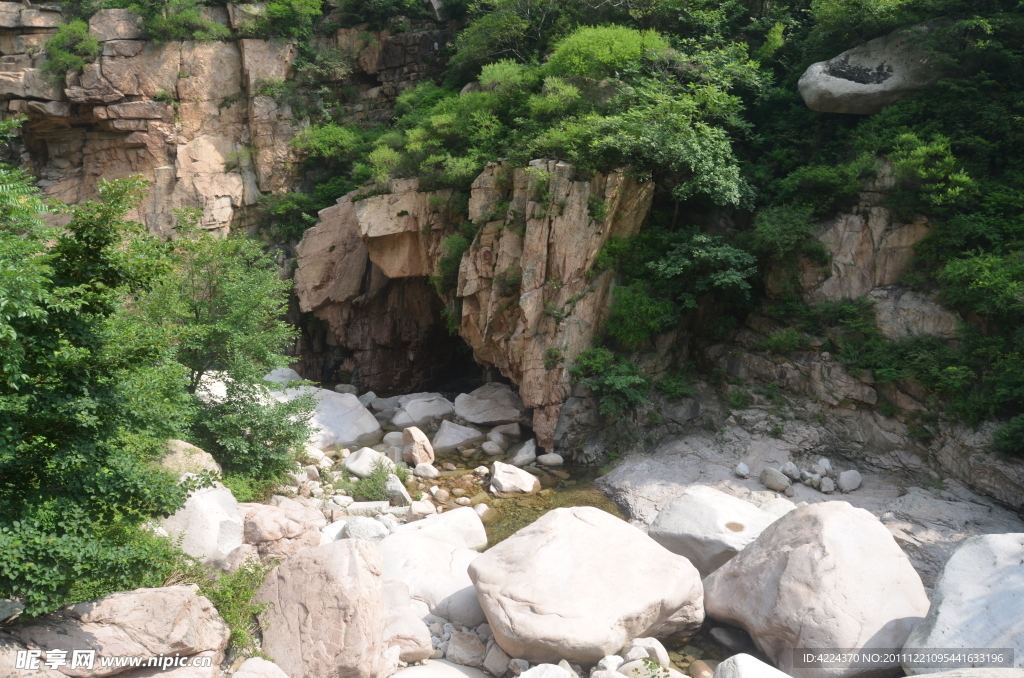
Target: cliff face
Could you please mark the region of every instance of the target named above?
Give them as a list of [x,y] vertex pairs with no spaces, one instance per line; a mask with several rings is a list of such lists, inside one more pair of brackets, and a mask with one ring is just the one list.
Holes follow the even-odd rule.
[[[495,369],[518,385],[525,405],[534,409],[534,428],[540,444],[550,450],[560,409],[571,389],[567,367],[582,350],[588,349],[608,307],[612,272],[591,274],[597,255],[610,237],[635,235],[650,208],[653,186],[639,183],[620,172],[578,180],[570,164],[534,160],[529,170],[498,163],[488,166],[473,184],[466,217],[481,227],[462,259],[453,298],[461,302],[459,334],[472,350],[476,363]],[[363,388],[399,390],[424,384],[439,365],[434,351],[444,343],[438,304],[424,277],[436,274],[445,249],[440,244],[464,216],[451,211],[451,191],[420,192],[416,181],[392,181],[389,193],[354,201],[352,194],[320,213],[320,223],[306,233],[297,250],[296,292],[301,310],[328,322],[337,343],[351,348]]]
[[[296,115],[290,106],[261,93],[260,81],[291,79],[298,52],[296,44],[278,40],[190,41],[155,42],[144,40],[139,18],[124,10],[102,10],[90,19],[90,32],[102,41],[102,56],[60,86],[48,80],[41,70],[41,49],[62,18],[57,5],[24,5],[0,1],[0,110],[6,116],[25,115],[23,164],[38,176],[45,195],[73,204],[95,196],[97,181],[140,174],[151,182],[149,195],[134,216],[154,233],[166,234],[175,227],[174,209],[195,206],[203,210],[202,227],[226,233],[261,194],[293,190],[300,179],[296,164],[300,159],[289,142],[309,121]],[[424,78],[437,77],[443,65],[436,56],[453,31],[440,24],[427,24],[414,31],[397,34],[353,28],[340,29],[320,42],[347,55],[354,71],[343,80],[321,83],[353,93],[337,112],[343,120],[388,119],[397,93]],[[244,18],[235,6],[204,8],[209,18],[237,29]]]

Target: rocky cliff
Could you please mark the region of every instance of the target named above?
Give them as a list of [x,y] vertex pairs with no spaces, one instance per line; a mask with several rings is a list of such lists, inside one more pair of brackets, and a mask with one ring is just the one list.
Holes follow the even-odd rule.
[[[301,180],[296,163],[301,159],[289,142],[310,121],[267,93],[266,83],[291,79],[298,50],[296,43],[278,40],[175,41],[160,43],[146,40],[138,17],[125,10],[102,10],[90,19],[90,33],[102,42],[101,57],[61,83],[50,81],[42,70],[42,47],[61,21],[60,5],[1,2],[0,11],[0,109],[4,116],[26,115],[21,162],[35,174],[46,195],[73,204],[95,196],[97,181],[140,174],[150,182],[150,194],[134,216],[154,233],[167,234],[176,226],[174,210],[183,207],[202,208],[202,227],[223,232],[240,223],[261,194],[293,190]],[[353,69],[342,79],[319,84],[350,93],[334,112],[342,120],[387,120],[397,93],[421,79],[439,76],[442,63],[437,57],[453,30],[435,22],[424,22],[407,32],[369,31],[364,27],[340,28],[319,45],[342,51]],[[239,6],[204,7],[206,17],[237,30],[246,18]]]
[[589,347],[607,309],[613,273],[593,273],[594,260],[609,237],[635,235],[650,207],[653,187],[618,173],[581,178],[569,164],[537,160],[526,169],[495,162],[473,182],[466,215],[456,212],[450,191],[419,191],[417,181],[391,181],[390,192],[361,199],[357,191],[320,213],[320,222],[307,232],[297,249],[296,292],[301,310],[328,322],[336,342],[352,349],[362,388],[390,390],[422,386],[443,364],[432,351],[442,344],[443,325],[433,293],[426,285],[426,276],[437,274],[444,251],[441,242],[466,218],[479,228],[461,262],[451,307],[459,309],[458,330],[480,365],[495,369],[518,386],[525,405],[534,409],[533,423],[540,444],[550,450],[560,409],[571,389],[567,368],[578,353]]

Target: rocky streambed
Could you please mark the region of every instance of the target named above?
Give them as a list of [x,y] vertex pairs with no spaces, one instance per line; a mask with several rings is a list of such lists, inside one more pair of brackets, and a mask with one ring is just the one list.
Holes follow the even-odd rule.
[[[0,630],[0,677],[22,676],[17,653],[37,649],[46,659],[73,640],[99,655],[158,654],[210,658],[211,667],[172,667],[173,678],[256,678],[449,678],[714,678],[845,678],[913,674],[943,669],[890,658],[876,665],[798,665],[797,648],[1010,649],[1017,654],[1002,668],[976,668],[948,674],[946,678],[1018,678],[1024,675],[1024,525],[1018,515],[953,481],[826,445],[830,431],[804,411],[815,406],[799,399],[723,412],[706,393],[685,408],[699,413],[651,447],[632,451],[607,468],[578,467],[536,446],[528,410],[510,387],[494,383],[464,394],[417,393],[386,398],[293,384],[294,372],[268,375],[280,400],[310,392],[317,402],[314,434],[300,464],[266,503],[239,503],[222,484],[200,490],[158,528],[181,540],[184,550],[228,572],[250,559],[278,562],[259,591],[262,653],[272,661],[228,655],[228,633],[216,610],[191,588],[175,586],[116,594]],[[162,463],[182,473],[218,469],[209,454],[177,440]],[[51,669],[41,664],[40,672],[90,678],[123,673],[134,678],[155,676],[152,669]]]

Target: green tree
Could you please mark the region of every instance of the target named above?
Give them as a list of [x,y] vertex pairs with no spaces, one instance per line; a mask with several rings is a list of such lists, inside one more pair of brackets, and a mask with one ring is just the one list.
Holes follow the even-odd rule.
[[171,513],[183,504],[187,488],[151,465],[167,437],[181,435],[189,415],[184,371],[151,336],[125,336],[115,318],[125,296],[148,286],[159,269],[159,254],[146,244],[132,244],[139,227],[122,219],[137,202],[144,183],[137,179],[99,183],[99,198],[70,209],[71,221],[59,234],[43,229],[32,214],[43,207],[35,194],[26,190],[27,178],[17,170],[5,167],[0,201],[0,341],[4,367],[0,388],[0,553],[0,596],[21,599],[30,615],[45,612],[75,597],[75,592],[108,591],[154,581],[152,562],[169,552],[170,544],[145,533],[138,526],[147,519]]
[[262,377],[274,368],[286,366],[290,360],[281,353],[295,339],[295,329],[283,320],[287,307],[287,294],[291,283],[282,279],[273,260],[256,241],[242,236],[219,238],[196,229],[200,214],[193,210],[179,211],[179,238],[170,257],[170,269],[134,302],[132,310],[137,323],[163,328],[173,339],[175,360],[187,369],[187,390],[200,399],[193,432],[228,472],[256,479],[276,478],[292,463],[294,451],[309,438],[309,422],[314,404],[309,396],[280,403],[272,398]]

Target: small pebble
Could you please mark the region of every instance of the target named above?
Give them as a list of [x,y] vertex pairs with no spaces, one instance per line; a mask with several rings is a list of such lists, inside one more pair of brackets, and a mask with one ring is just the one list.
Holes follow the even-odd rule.
[[741,478],[749,478],[750,470],[748,466],[743,462],[739,462],[736,466],[734,470],[735,475]]

